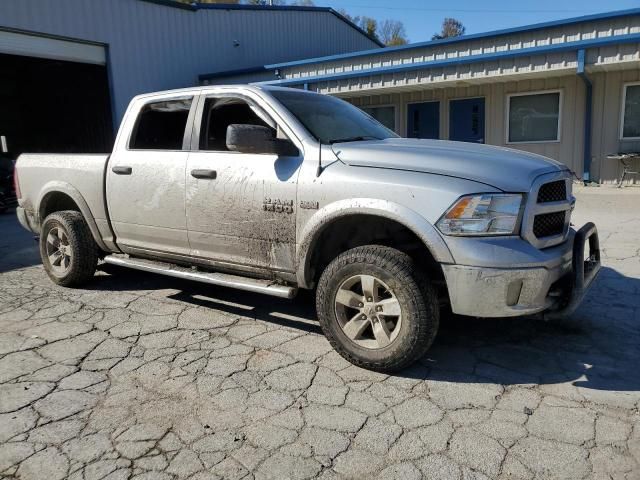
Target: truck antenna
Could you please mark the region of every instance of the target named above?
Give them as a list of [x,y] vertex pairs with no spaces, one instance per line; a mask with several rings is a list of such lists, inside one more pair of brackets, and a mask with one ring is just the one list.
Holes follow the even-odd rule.
[[319,141],[319,150],[318,165],[316,173],[316,178],[319,177],[323,170],[321,157],[322,151],[322,143],[323,142]]

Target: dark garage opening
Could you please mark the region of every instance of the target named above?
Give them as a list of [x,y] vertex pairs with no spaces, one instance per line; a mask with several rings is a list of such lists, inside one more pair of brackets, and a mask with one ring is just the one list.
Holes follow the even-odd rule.
[[0,135],[5,137],[9,153],[14,158],[23,153],[101,153],[110,151],[114,139],[107,72],[105,66],[22,56],[0,54]]

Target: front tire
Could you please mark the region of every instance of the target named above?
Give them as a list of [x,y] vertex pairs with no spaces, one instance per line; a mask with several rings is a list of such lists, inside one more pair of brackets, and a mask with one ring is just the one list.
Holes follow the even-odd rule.
[[439,306],[435,291],[408,255],[389,247],[370,245],[348,250],[334,259],[323,272],[318,284],[316,299],[317,312],[322,329],[335,350],[351,363],[367,369],[384,372],[396,371],[412,363],[424,355],[434,340],[439,324]]
[[98,251],[88,225],[80,212],[74,211],[60,211],[48,215],[42,225],[40,239],[40,250],[41,258],[47,274],[52,281],[58,285],[68,287],[79,286],[89,281],[94,275],[98,259]]

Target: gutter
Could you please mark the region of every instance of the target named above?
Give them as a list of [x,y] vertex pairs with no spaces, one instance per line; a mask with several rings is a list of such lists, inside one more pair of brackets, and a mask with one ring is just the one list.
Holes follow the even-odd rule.
[[593,90],[593,86],[591,81],[588,77],[585,70],[586,50],[581,49],[577,51],[577,74],[582,80],[586,88],[585,95],[585,116],[583,140],[583,180],[585,184],[592,182],[591,178],[591,152],[592,112]]

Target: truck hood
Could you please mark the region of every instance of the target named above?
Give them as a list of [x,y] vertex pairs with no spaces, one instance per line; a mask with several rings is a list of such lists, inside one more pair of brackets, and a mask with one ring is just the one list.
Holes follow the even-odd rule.
[[528,192],[535,178],[542,174],[567,170],[564,165],[554,160],[538,155],[507,148],[459,142],[400,138],[390,138],[382,140],[337,143],[332,146],[333,151],[340,160],[349,165],[413,171],[450,176],[480,182],[504,191],[513,192]]

